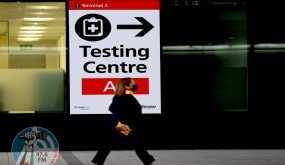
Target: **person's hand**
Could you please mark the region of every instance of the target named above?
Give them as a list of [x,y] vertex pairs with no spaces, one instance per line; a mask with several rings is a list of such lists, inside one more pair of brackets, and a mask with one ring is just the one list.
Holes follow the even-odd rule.
[[129,125],[123,124],[120,122],[119,121],[116,127],[117,130],[121,133],[127,136],[128,136],[128,135],[132,129],[128,127],[130,126],[127,126]]
[[116,127],[117,130],[121,132],[122,131],[130,131],[131,130],[127,124],[124,124],[120,122],[119,121]]

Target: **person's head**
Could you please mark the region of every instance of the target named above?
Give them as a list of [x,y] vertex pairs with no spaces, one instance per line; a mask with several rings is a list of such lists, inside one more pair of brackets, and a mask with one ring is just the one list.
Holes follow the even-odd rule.
[[116,88],[114,94],[120,96],[124,94],[125,93],[127,92],[125,91],[133,91],[133,92],[137,89],[137,85],[133,79],[129,77],[125,77],[127,78],[123,78],[119,79],[116,85]]

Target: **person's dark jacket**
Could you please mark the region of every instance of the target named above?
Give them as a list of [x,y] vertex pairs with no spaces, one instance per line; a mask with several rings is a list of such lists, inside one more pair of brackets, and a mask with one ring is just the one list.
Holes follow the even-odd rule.
[[114,96],[112,102],[109,107],[109,109],[112,113],[111,121],[110,122],[110,126],[113,128],[115,128],[119,121],[124,124],[126,124],[132,129],[136,129],[140,124],[141,119],[142,115],[142,108],[140,104],[134,96],[130,94],[124,94],[121,96]]

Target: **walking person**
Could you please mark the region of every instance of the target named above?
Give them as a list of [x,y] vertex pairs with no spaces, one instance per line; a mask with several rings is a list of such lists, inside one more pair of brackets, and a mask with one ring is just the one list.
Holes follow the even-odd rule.
[[108,126],[109,129],[106,131],[106,135],[105,140],[106,140],[101,148],[97,152],[92,161],[95,165],[103,165],[107,157],[118,141],[125,141],[133,147],[137,155],[144,165],[154,165],[153,163],[155,160],[153,156],[149,154],[143,143],[143,140],[141,135],[142,131],[140,127],[142,123],[142,108],[140,104],[134,96],[134,94],[138,87],[135,81],[129,77],[119,79],[117,83],[112,101],[109,107],[109,109],[112,113]]

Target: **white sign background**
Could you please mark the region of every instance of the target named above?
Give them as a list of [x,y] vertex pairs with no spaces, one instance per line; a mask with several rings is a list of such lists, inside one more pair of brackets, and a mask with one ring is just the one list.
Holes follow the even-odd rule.
[[[144,78],[149,78],[149,94],[135,94],[135,96],[141,104],[143,108],[142,111],[145,114],[154,114],[161,113],[161,104],[160,59],[160,38],[159,15],[159,10],[69,10],[69,59],[70,93],[70,114],[110,114],[108,108],[112,100],[113,95],[82,95],[82,78],[119,78],[123,77]],[[87,41],[79,37],[76,33],[74,28],[77,20],[81,17],[88,14],[98,14],[107,18],[111,24],[111,32],[107,37],[99,41]],[[135,70],[131,73],[88,73],[83,70],[83,65],[90,61],[95,61],[95,65],[100,64],[119,64],[123,62],[127,64],[145,64],[147,67],[146,73],[139,73]],[[121,44],[126,48],[149,48],[149,58],[145,60],[140,60],[139,56],[135,57],[112,57],[112,53],[110,57],[92,57],[89,51],[94,48],[111,48],[115,46],[119,48]],[[142,17],[155,27],[141,37],[135,37],[142,29],[117,29],[117,25],[128,24],[128,25],[141,24],[135,17]],[[87,53],[88,57],[83,57],[83,49],[78,46],[92,46]]]

